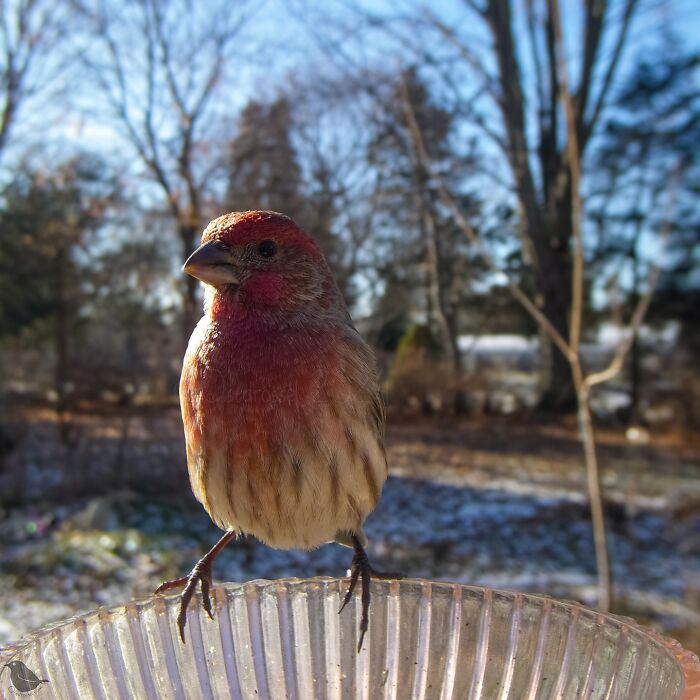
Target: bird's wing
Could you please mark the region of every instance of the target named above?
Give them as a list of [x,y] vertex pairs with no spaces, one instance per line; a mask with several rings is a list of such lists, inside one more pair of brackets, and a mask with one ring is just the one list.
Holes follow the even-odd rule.
[[[354,327],[349,323],[343,325],[343,371],[351,393],[355,398],[367,432],[371,435],[375,444],[374,453],[376,457],[374,482],[377,486],[375,498],[377,498],[382,484],[386,477],[387,469],[384,441],[386,418],[385,407],[375,366],[375,360],[372,351]],[[353,532],[339,530],[334,537],[335,542],[348,547],[355,548],[350,535],[355,534],[363,547],[367,545],[368,539],[360,526]]]
[[374,354],[357,330],[350,324],[343,324],[343,335],[348,347],[348,352],[344,354],[344,368],[346,376],[352,387],[365,406],[369,424],[379,444],[383,448],[386,420],[385,406],[376,370]]
[[31,683],[38,683],[43,682],[25,665],[20,665],[16,670],[18,677],[23,681]]
[[180,388],[180,402],[186,440],[186,450],[189,475],[192,489],[195,496],[200,502],[207,506],[204,484],[205,456],[205,446],[201,423],[194,403],[201,401],[201,386],[199,386],[198,366],[196,362],[196,357],[188,352],[184,360]]

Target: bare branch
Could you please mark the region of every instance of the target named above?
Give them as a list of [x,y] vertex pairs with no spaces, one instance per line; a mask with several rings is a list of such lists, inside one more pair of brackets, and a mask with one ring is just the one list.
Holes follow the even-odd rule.
[[543,146],[547,151],[554,162],[553,170],[557,173],[559,161],[558,141],[559,129],[558,124],[559,96],[561,88],[559,78],[559,65],[556,53],[556,39],[551,7],[548,6],[545,24],[546,45],[548,58],[547,63],[549,71],[549,102],[547,114],[548,118],[543,126],[542,132]]
[[575,99],[576,107],[577,135],[580,142],[582,135],[583,121],[592,85],[593,75],[601,39],[606,11],[608,6],[607,0],[593,0],[585,4],[585,22],[582,63],[581,77]]
[[600,91],[597,98],[589,121],[584,121],[583,109],[581,112],[581,144],[585,145],[594,129],[607,98],[626,40],[632,17],[637,5],[637,0],[627,0],[622,20],[622,24],[613,50],[613,54],[604,77]]
[[[207,128],[212,139],[214,113],[210,106],[216,93],[215,87],[235,55],[227,49],[249,18],[250,3],[242,2],[230,5],[222,0],[199,15],[190,0],[146,0],[127,4],[101,3],[96,10],[87,2],[80,8],[103,51],[84,50],[83,60],[104,96],[110,122],[126,135],[152,180],[161,190],[165,204],[174,224],[173,231],[184,255],[190,254],[198,230],[204,223],[203,203],[206,199],[205,187],[222,165],[218,149],[206,149]],[[184,306],[183,328],[188,333],[196,306],[197,283],[187,278],[182,287]]]
[[470,242],[479,252],[482,258],[489,268],[506,281],[506,285],[516,300],[520,303],[567,358],[571,357],[571,350],[564,338],[560,335],[542,312],[523,290],[516,284],[485,248],[474,230],[462,213],[439,174],[434,169],[427,153],[412,105],[408,97],[408,91],[406,85],[402,83],[404,107],[413,146],[417,156],[436,185],[441,199],[452,215],[455,221]]
[[570,361],[576,394],[580,432],[584,450],[588,490],[595,547],[598,578],[598,608],[604,612],[610,609],[612,590],[610,567],[599,470],[589,400],[589,388],[585,381],[580,359],[580,342],[583,310],[584,256],[581,231],[582,211],[580,189],[580,153],[574,105],[570,90],[559,9],[558,0],[549,0],[549,11],[556,55],[556,60],[560,83],[560,99],[564,106],[567,128],[567,153],[571,184],[571,221],[573,245],[572,256],[572,301],[570,313],[569,344],[574,358]]
[[494,40],[494,48],[499,68],[500,94],[499,104],[504,122],[508,141],[509,159],[518,191],[518,195],[529,231],[535,236],[544,236],[544,230],[536,193],[535,184],[529,160],[529,149],[526,128],[524,96],[512,30],[512,21],[509,2],[505,0],[489,0],[485,15]]
[[567,125],[567,155],[571,184],[572,220],[572,299],[570,315],[569,345],[573,353],[578,355],[580,341],[583,309],[583,279],[584,257],[581,228],[582,210],[580,191],[580,153],[576,123],[576,114],[570,90],[558,4],[557,0],[549,0],[550,13],[560,91],[560,98],[564,106]]
[[442,36],[446,39],[454,46],[465,61],[483,80],[484,86],[494,100],[499,101],[499,97],[497,89],[497,79],[487,71],[482,60],[477,57],[459,38],[452,28],[449,27],[431,11],[426,10],[424,14],[428,23],[439,31]]
[[587,486],[591,510],[591,518],[596,556],[598,583],[598,597],[597,606],[599,610],[606,612],[611,609],[612,595],[612,584],[607,542],[603,502],[599,468],[590,405],[589,388],[585,383],[579,358],[577,355],[575,360],[572,364],[572,372],[577,392],[577,400],[580,436],[583,445],[586,470]]
[[485,8],[477,3],[476,0],[463,0],[464,4],[479,15],[484,16],[486,12]]
[[602,370],[588,375],[585,379],[585,384],[589,387],[606,382],[615,377],[623,369],[626,358],[639,332],[642,323],[645,317],[656,289],[661,270],[660,261],[663,257],[663,252],[671,232],[678,182],[678,172],[671,182],[671,187],[667,201],[666,210],[660,233],[660,249],[655,258],[655,263],[650,267],[646,291],[639,299],[629,321],[622,340],[618,345],[610,364]]
[[526,14],[528,33],[535,75],[536,90],[538,98],[539,110],[544,110],[546,99],[546,93],[542,62],[539,49],[533,0],[527,0],[526,5]]
[[[28,100],[52,89],[52,83],[48,78],[53,75],[63,61],[56,57],[56,47],[62,36],[60,29],[61,19],[61,9],[52,3],[38,0],[16,0],[16,2],[0,2],[0,154],[7,145],[10,133],[16,123],[21,108]],[[45,73],[50,55],[52,64],[50,76]]]

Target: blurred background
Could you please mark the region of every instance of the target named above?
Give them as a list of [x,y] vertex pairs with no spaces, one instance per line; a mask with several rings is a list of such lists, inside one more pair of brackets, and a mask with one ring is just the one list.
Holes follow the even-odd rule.
[[[541,592],[595,605],[600,601],[588,489],[598,481],[581,446],[593,418],[613,585],[612,610],[655,626],[700,652],[700,332],[700,6],[693,0],[539,0],[389,1],[219,0],[1,0],[0,37],[0,644],[57,618],[151,593],[162,580],[185,574],[220,535],[190,493],[176,390],[183,349],[201,310],[201,289],[179,271],[209,220],[229,210],[271,209],[286,213],[315,235],[328,256],[359,328],[376,350],[389,411],[388,448],[391,476],[367,527],[376,566],[410,575]],[[350,551],[330,545],[313,552],[277,552],[246,539],[225,549],[213,570],[217,579],[344,574]]]

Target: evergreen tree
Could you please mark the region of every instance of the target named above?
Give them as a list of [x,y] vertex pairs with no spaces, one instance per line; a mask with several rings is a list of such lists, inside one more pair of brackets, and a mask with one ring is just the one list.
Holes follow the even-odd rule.
[[[700,290],[700,209],[696,203],[700,178],[700,86],[699,82],[700,55],[686,51],[680,42],[668,39],[650,56],[648,52],[640,56],[617,96],[613,115],[607,122],[593,160],[593,191],[589,198],[593,230],[598,232],[595,250],[594,278],[604,279],[615,276],[625,294],[628,314],[646,290],[650,266],[662,262],[663,271],[650,311],[650,318],[676,318],[684,324],[686,337],[690,340],[695,333],[696,300]],[[642,385],[641,348],[636,338],[630,356],[631,418],[635,416]],[[663,261],[658,255],[663,246]]]
[[346,297],[351,303],[349,272],[343,265],[339,238],[334,229],[337,212],[331,174],[323,162],[317,162],[304,170],[294,144],[294,123],[290,101],[285,96],[268,103],[250,101],[243,110],[239,121],[237,136],[232,140],[225,208],[236,211],[258,209],[278,211],[291,217],[303,228],[312,233],[321,246]]
[[[397,318],[426,321],[434,337],[438,339],[458,384],[461,366],[457,339],[462,326],[464,308],[473,300],[473,284],[484,271],[481,262],[475,258],[464,236],[440,205],[439,194],[415,151],[407,119],[406,102],[410,103],[432,165],[457,193],[461,190],[463,178],[473,167],[474,155],[459,153],[454,140],[455,115],[438,104],[416,70],[412,68],[405,71],[392,86],[376,117],[376,134],[370,146],[369,161],[381,174],[381,205],[384,211],[379,234],[388,250],[387,263],[381,270],[385,288],[377,308],[385,323],[394,323]],[[480,204],[476,198],[465,193],[462,197],[468,216],[474,220],[479,216]]]
[[12,336],[29,331],[49,339],[54,361],[54,387],[60,416],[66,409],[66,392],[71,351],[80,334],[84,308],[90,294],[85,283],[91,238],[104,221],[105,212],[115,201],[114,181],[105,174],[104,164],[92,158],[79,158],[54,167],[50,172],[20,172],[4,194],[4,205],[0,213],[0,230],[3,243],[0,247],[0,336]]

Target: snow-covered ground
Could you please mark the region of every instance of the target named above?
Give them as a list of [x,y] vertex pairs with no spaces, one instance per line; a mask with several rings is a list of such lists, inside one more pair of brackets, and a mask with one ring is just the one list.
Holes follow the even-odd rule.
[[[161,581],[185,574],[221,534],[188,491],[180,417],[174,409],[133,419],[128,441],[120,452],[120,420],[89,415],[80,425],[80,441],[70,450],[56,444],[51,422],[36,420],[6,464],[22,470],[0,472],[0,494],[11,494],[9,477],[17,473],[25,477],[24,506],[0,511],[0,643],[6,643],[43,624],[94,608],[150,594]],[[388,456],[393,476],[386,485],[380,505],[367,523],[371,556],[377,568],[400,571],[407,575],[535,591],[592,604],[595,600],[594,553],[586,499],[585,472],[574,426],[527,423],[491,416],[481,419],[389,423]],[[628,444],[622,432],[599,430],[598,437],[619,612],[652,622],[673,635],[678,629],[700,628],[700,468],[694,446],[655,436],[649,445]],[[351,551],[333,544],[309,553],[274,551],[247,539],[227,547],[214,567],[215,580],[344,574],[350,563]]]
[[[10,642],[35,627],[75,613],[149,594],[161,580],[184,574],[220,534],[197,504],[149,500],[133,494],[124,493],[65,506],[39,506],[3,512],[0,518],[0,539],[4,542],[0,562],[0,643]],[[378,568],[400,571],[406,575],[541,592],[589,603],[594,602],[594,556],[587,507],[568,499],[460,486],[407,477],[392,477],[387,484],[380,505],[367,523],[370,556]],[[640,511],[611,522],[611,554],[618,595],[624,599],[624,611],[650,620],[665,630],[700,624],[700,617],[691,600],[700,588],[700,520],[673,523],[665,514]],[[350,564],[351,551],[333,544],[311,552],[271,550],[250,539],[230,545],[217,560],[214,570],[215,579],[239,581],[248,579],[342,574]]]

